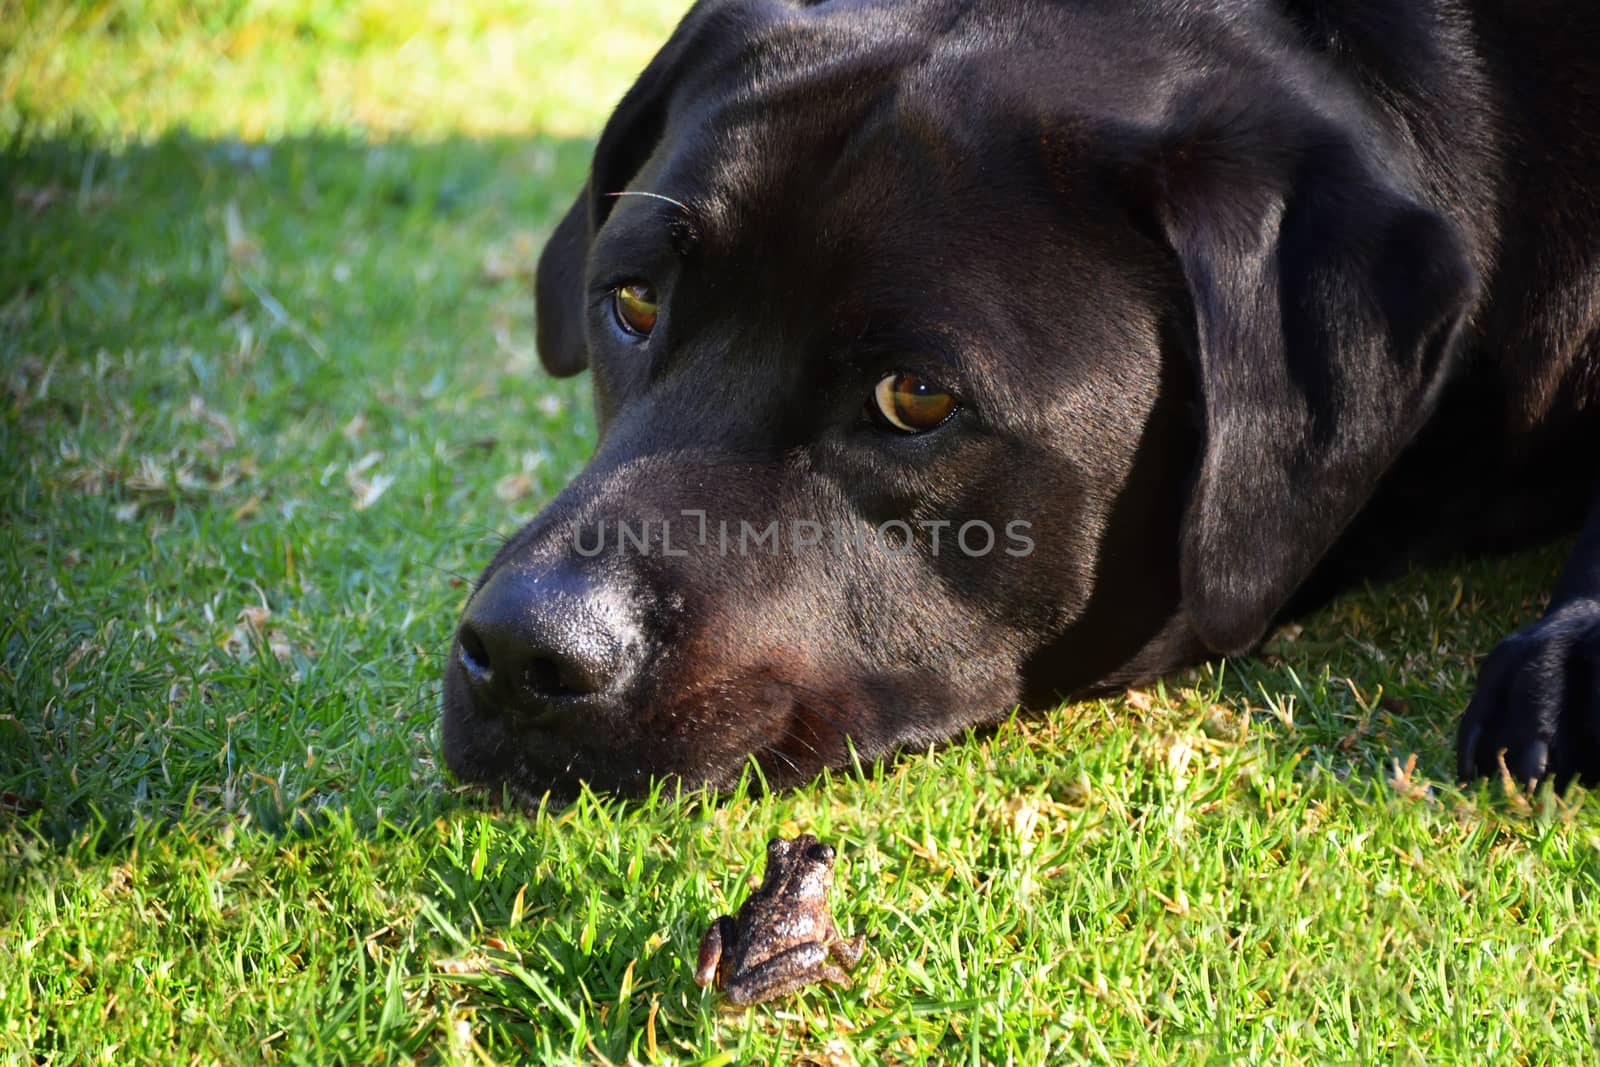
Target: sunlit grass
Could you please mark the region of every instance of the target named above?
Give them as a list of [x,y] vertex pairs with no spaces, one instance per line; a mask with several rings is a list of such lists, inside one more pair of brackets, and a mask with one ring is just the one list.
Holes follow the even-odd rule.
[[[503,814],[450,786],[437,759],[438,660],[469,581],[495,544],[579,469],[593,440],[586,383],[543,378],[533,352],[529,273],[539,244],[584,177],[589,136],[673,19],[671,4],[137,4],[0,6],[0,117],[12,145],[0,161],[0,1056],[9,1062],[703,1062],[1584,1062],[1591,1059],[1600,998],[1599,823],[1586,794],[1529,799],[1450,785],[1453,719],[1469,695],[1475,658],[1536,610],[1561,560],[1558,548],[1499,563],[1462,564],[1348,596],[1248,659],[1213,665],[1121,699],[1088,702],[782,796],[659,796],[634,805],[586,796],[567,810]],[[838,923],[870,939],[854,985],[729,1013],[691,982],[691,959],[706,922],[741,902],[768,836],[804,830],[839,846]]]
[[214,4],[140,3],[67,3],[3,0],[0,4],[0,137],[20,129],[44,135],[86,131],[101,141],[148,139],[182,129],[203,137],[258,141],[328,129],[374,139],[541,133],[556,136],[592,134],[627,82],[662,42],[686,4],[653,0],[568,0],[564,2],[359,0],[338,5],[309,0],[231,0]]

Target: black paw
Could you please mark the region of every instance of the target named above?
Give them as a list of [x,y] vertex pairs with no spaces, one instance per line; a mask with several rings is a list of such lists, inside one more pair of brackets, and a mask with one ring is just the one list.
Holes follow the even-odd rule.
[[1480,669],[1476,692],[1462,718],[1458,735],[1458,775],[1464,782],[1478,776],[1500,776],[1501,764],[1517,784],[1532,784],[1551,778],[1560,789],[1576,777],[1590,783],[1600,782],[1600,599],[1579,598],[1562,605],[1545,617],[1504,639],[1488,656]]

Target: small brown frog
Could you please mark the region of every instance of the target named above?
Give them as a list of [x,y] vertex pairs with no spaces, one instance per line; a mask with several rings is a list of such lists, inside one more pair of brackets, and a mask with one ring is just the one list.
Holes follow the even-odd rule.
[[848,986],[847,972],[859,961],[864,942],[863,935],[847,941],[839,936],[827,908],[827,894],[832,885],[835,849],[804,833],[793,839],[775,838],[768,843],[765,878],[734,917],[719,916],[705,934],[698,955],[695,978],[699,986],[715,985],[733,1005],[745,1006],[789,994],[810,983],[825,981]]

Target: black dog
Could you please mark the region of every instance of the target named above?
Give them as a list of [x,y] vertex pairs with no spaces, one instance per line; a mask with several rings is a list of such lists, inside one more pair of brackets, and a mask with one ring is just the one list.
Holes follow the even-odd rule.
[[[1060,695],[1124,686],[1212,654],[1249,651],[1277,620],[1315,605],[1343,585],[1446,553],[1502,549],[1579,527],[1595,496],[1600,451],[1600,4],[1484,0],[1015,0],[822,3],[706,0],[695,8],[618,107],[598,143],[589,183],[552,237],[538,269],[539,346],[552,374],[593,370],[601,443],[585,472],[497,554],[467,606],[444,683],[444,752],[460,779],[567,794],[580,782],[635,793],[658,775],[727,787],[753,757],[774,785],[937,738]],[[1462,776],[1509,770],[1520,780],[1600,775],[1600,506],[1596,506],[1547,615],[1490,654],[1460,734]]]

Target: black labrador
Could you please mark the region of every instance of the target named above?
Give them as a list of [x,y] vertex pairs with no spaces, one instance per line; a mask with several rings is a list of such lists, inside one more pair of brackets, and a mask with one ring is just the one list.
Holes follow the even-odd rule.
[[662,776],[727,788],[752,758],[775,786],[905,746],[922,746],[1025,706],[1146,680],[1209,655],[1248,652],[1277,621],[1315,606],[1345,585],[1449,554],[1504,549],[1584,528],[1547,613],[1489,654],[1459,735],[1460,775],[1509,772],[1521,781],[1600,776],[1600,70],[1600,4],[1503,0],[837,0],[702,0],[616,108],[596,147],[589,182],[544,249],[537,280],[539,352],[553,375],[592,371],[600,444],[584,472],[495,555],[465,609],[444,681],[444,754],[459,779],[564,795],[582,783],[633,794]]

